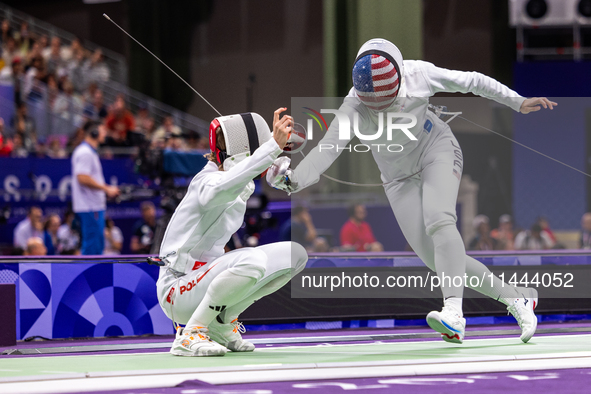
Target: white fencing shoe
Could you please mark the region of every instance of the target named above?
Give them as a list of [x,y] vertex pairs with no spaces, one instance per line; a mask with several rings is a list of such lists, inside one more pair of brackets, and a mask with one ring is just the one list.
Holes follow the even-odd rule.
[[204,327],[199,327],[195,326],[193,327],[178,328],[175,340],[170,351],[171,354],[178,356],[188,356],[192,357],[205,356],[223,356],[228,350],[223,346],[211,340],[208,335],[208,329]]
[[215,320],[209,325],[209,332],[211,339],[234,352],[249,352],[254,351],[255,345],[243,339],[241,334],[247,332],[243,325],[235,319],[233,321],[227,324],[222,324]]
[[516,288],[522,294],[521,298],[513,299],[511,304],[506,308],[516,319],[522,331],[520,338],[525,344],[534,336],[537,326],[537,318],[534,311],[538,303],[538,291],[534,288]]
[[440,333],[443,340],[448,342],[461,344],[463,341],[465,333],[466,320],[457,312],[452,308],[444,306],[441,312],[436,311],[432,311],[428,314],[426,319],[429,326],[434,330]]

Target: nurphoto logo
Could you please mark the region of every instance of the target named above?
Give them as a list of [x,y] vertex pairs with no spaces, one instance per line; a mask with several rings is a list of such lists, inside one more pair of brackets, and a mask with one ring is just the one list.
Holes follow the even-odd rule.
[[[377,130],[372,134],[363,134],[359,128],[359,114],[355,113],[352,120],[346,112],[333,109],[322,109],[318,112],[308,107],[303,107],[310,112],[303,112],[311,118],[307,119],[306,136],[308,141],[313,140],[314,122],[319,126],[321,131],[328,130],[327,122],[321,114],[334,114],[338,124],[339,140],[348,142],[352,139],[351,130],[353,130],[354,136],[357,136],[362,143],[351,146],[343,146],[339,144],[323,143],[319,144],[319,151],[340,151],[344,150],[358,152],[367,152],[373,149],[379,151],[386,151],[395,153],[403,151],[403,146],[399,144],[374,143],[368,144],[362,142],[369,141],[375,141],[382,138],[385,129],[386,141],[392,141],[394,132],[399,131],[403,132],[410,140],[415,141],[418,139],[408,130],[417,125],[417,118],[411,114],[397,112],[379,113]],[[403,118],[409,121],[402,123],[396,123]]]

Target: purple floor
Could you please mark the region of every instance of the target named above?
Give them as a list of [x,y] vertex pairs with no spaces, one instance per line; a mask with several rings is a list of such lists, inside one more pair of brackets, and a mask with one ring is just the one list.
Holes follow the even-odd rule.
[[95,392],[87,394],[128,394],[140,392],[144,394],[169,393],[173,394],[190,393],[213,393],[228,394],[232,393],[253,394],[292,393],[329,394],[346,392],[373,393],[391,393],[398,392],[456,394],[464,392],[488,393],[492,394],[513,392],[524,393],[578,393],[591,392],[591,369],[571,369],[569,370],[556,370],[479,374],[437,375],[414,377],[350,379],[337,380],[258,383],[214,386],[197,380],[187,381],[173,388],[111,391],[107,392]]

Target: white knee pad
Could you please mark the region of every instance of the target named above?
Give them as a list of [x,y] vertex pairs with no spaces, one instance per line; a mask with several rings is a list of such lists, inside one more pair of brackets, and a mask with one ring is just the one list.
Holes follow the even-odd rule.
[[296,275],[304,269],[308,260],[308,256],[307,252],[303,246],[298,243],[294,242],[290,242],[291,254],[292,276]]
[[249,248],[238,251],[240,255],[237,259],[228,269],[232,274],[253,278],[258,281],[265,275],[267,264],[267,255],[262,251],[253,248]]

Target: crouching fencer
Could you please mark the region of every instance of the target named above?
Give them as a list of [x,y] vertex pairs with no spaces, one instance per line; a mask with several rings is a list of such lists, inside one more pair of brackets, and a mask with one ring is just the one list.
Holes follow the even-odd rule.
[[[461,148],[448,125],[429,109],[429,97],[439,92],[471,93],[494,100],[524,114],[546,108],[552,109],[556,104],[545,98],[525,98],[493,79],[479,73],[454,71],[440,68],[428,62],[403,60],[402,55],[395,45],[385,39],[371,39],[360,48],[352,72],[353,86],[339,110],[345,112],[355,130],[339,130],[340,121],[336,116],[325,136],[296,168],[287,172],[274,186],[289,192],[296,192],[317,182],[320,176],[337,158],[356,133],[366,136],[375,161],[379,168],[388,200],[404,235],[412,248],[426,265],[438,274],[444,299],[442,311],[431,311],[427,316],[427,322],[446,342],[463,343],[466,322],[463,317],[462,304],[464,285],[503,303],[516,319],[522,331],[521,340],[526,343],[535,333],[537,321],[534,311],[538,298],[536,289],[514,287],[493,276],[484,264],[466,255],[464,244],[456,225],[456,203],[463,165]],[[383,132],[379,138],[371,138],[394,118],[397,124],[407,124],[392,133]],[[465,274],[470,278],[488,278],[483,281],[465,281]],[[460,282],[449,279],[462,278]],[[396,149],[385,148],[393,145]]]
[[242,352],[254,351],[255,346],[241,337],[244,327],[237,320],[240,314],[257,300],[278,290],[305,267],[308,257],[303,246],[292,242],[280,242],[252,248],[245,248],[224,253],[224,246],[243,223],[247,201],[255,189],[253,180],[265,172],[282,152],[292,128],[292,117],[285,115],[279,118],[285,107],[275,111],[272,132],[263,118],[254,112],[215,118],[210,126],[210,143],[211,153],[206,156],[209,162],[192,180],[185,196],[176,209],[168,225],[161,245],[160,260],[167,265],[161,267],[157,287],[159,303],[168,317],[186,327],[177,326],[176,337],[170,352],[178,356],[223,356],[227,351]]

